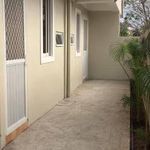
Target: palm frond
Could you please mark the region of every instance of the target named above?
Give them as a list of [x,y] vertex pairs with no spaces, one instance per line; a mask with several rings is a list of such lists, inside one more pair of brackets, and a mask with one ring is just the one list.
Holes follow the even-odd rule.
[[130,97],[126,95],[124,95],[121,100],[123,103],[123,105],[124,107],[131,106],[131,104],[132,102]]
[[126,42],[122,42],[124,43],[119,43],[115,45],[111,52],[112,56],[114,60],[119,62],[124,60],[125,58],[126,53],[127,55],[127,51],[128,51]]
[[141,81],[142,85],[142,90],[144,94],[149,93],[150,95],[150,68],[145,68],[147,67],[143,68],[142,68],[138,71],[137,76],[140,81]]

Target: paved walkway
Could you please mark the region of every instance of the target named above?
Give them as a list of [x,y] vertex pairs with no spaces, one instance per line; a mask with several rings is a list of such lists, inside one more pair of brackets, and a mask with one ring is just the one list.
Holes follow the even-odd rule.
[[38,121],[34,124],[26,131],[22,134],[13,142],[6,147],[5,150],[129,150],[129,111],[124,109],[120,100],[125,93],[129,93],[129,86],[127,82],[113,81],[87,81],[76,90],[72,97],[61,102],[51,111]]

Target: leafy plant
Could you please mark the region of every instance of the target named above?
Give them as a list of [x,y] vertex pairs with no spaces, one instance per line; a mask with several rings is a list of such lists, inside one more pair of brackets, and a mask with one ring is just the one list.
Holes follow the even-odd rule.
[[137,128],[135,131],[136,135],[139,140],[143,140],[143,142],[146,138],[146,135],[145,130],[141,128]]
[[150,93],[150,68],[146,68],[146,66],[144,69],[144,67],[140,69],[137,75],[138,80],[141,80],[142,88],[143,95],[144,94]]
[[120,25],[120,36],[122,36],[126,37],[130,35],[130,32],[128,28],[128,24],[125,20],[124,22],[121,22]]
[[116,46],[115,47],[112,51],[112,56],[115,61],[119,62],[119,63],[123,69],[126,74],[129,80],[130,79],[132,78],[128,72],[128,70],[129,68],[132,72],[134,76],[135,77],[138,70],[143,66],[145,58],[145,54],[144,53],[142,44],[139,41],[139,39],[132,38],[134,39],[130,39],[126,40],[122,43],[120,43]]
[[[112,55],[113,59],[119,63],[130,81],[133,81],[134,85],[134,87],[132,90],[131,88],[134,99],[126,96],[123,96],[122,101],[124,106],[128,106],[134,104],[134,109],[137,111],[134,111],[136,116],[135,117],[138,124],[140,124],[141,120],[144,118],[145,122],[150,124],[150,9],[147,4],[147,0],[126,0],[125,4],[129,11],[126,15],[129,26],[140,31],[140,38],[133,38],[128,39],[123,42],[116,45],[115,46],[112,51]],[[150,142],[150,136],[147,131],[148,130],[144,131],[143,128],[139,128],[135,131],[138,138],[144,140],[146,144]],[[145,108],[145,112],[143,114],[143,107]],[[132,75],[128,72],[132,72]],[[146,114],[146,117],[142,116]]]
[[137,135],[138,140],[145,141],[143,142],[149,143],[150,141],[150,134],[147,132],[142,128],[137,128],[135,131],[136,137]]
[[126,109],[126,107],[131,106],[131,104],[132,102],[130,97],[126,95],[124,95],[121,100],[123,103],[123,105]]

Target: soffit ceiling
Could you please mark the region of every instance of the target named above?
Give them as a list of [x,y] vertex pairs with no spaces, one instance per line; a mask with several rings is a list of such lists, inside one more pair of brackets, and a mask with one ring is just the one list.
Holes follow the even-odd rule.
[[76,3],[81,5],[85,8],[90,11],[118,11],[118,8],[115,2],[113,1],[115,0],[77,0]]

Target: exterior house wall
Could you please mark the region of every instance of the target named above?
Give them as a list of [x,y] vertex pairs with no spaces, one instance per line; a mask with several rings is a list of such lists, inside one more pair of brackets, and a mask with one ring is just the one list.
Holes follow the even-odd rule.
[[90,12],[89,15],[90,24],[89,27],[90,27],[89,32],[89,78],[92,79],[109,79],[122,80],[127,79],[125,74],[122,69],[118,63],[115,63],[112,58],[110,53],[110,49],[111,49],[113,44],[117,43],[119,38],[119,13],[117,12],[105,12],[99,11],[101,12]]
[[0,139],[0,149],[3,145],[4,147],[5,142],[4,138],[5,132],[5,112],[4,114],[5,110],[4,104],[5,100],[5,78],[4,57],[5,56],[4,51],[5,47],[4,36],[4,25],[3,10],[4,12],[3,7],[3,0],[0,0],[0,136],[1,134]]
[[[64,47],[58,47],[54,46],[55,56],[55,61],[45,64],[41,64],[41,35],[40,31],[41,27],[41,0],[25,0],[24,6],[25,12],[25,36],[26,60],[26,70],[27,80],[26,84],[27,88],[27,92],[26,96],[27,100],[27,116],[30,124],[32,123],[42,116],[57,104],[57,102],[64,98]],[[109,55],[109,48],[116,38],[118,38],[119,26],[118,13],[110,12],[87,12],[84,8],[77,6],[74,1],[71,6],[71,23],[70,21],[71,29],[71,34],[75,35],[75,31],[76,17],[75,19],[76,7],[81,11],[81,42],[80,40],[81,48],[81,56],[76,56],[76,47],[75,42],[70,48],[70,89],[71,93],[82,83],[83,79],[83,18],[89,18],[90,25],[89,26],[89,79],[125,79],[124,74],[121,69],[119,65],[115,64]],[[5,93],[5,75],[4,68],[5,70],[4,57],[4,23],[2,17],[3,16],[2,11],[2,4],[3,0],[0,0],[0,73],[0,128],[0,133],[4,139],[5,137],[5,110],[5,100],[6,102]],[[64,32],[64,0],[54,0],[54,31]],[[5,142],[3,139],[3,144]]]
[[87,12],[84,8],[80,7],[73,2],[71,6],[71,34],[77,34],[75,33],[76,23],[76,10],[79,9],[77,10],[81,11],[81,32],[80,37],[81,41],[80,39],[81,56],[76,56],[76,44],[71,45],[70,52],[70,89],[71,93],[82,83],[83,79],[83,19],[84,17],[88,18],[88,14]]
[[[31,124],[47,112],[56,105],[58,101],[62,100],[64,97],[64,47],[54,47],[55,55],[55,61],[45,64],[41,64],[41,35],[40,31],[41,27],[41,0],[24,0],[25,24],[25,38],[26,60],[26,87],[27,91],[26,95],[27,101],[27,117],[29,120],[29,124]],[[5,76],[4,69],[5,68],[4,59],[4,37],[3,19],[2,18],[3,14],[0,12],[0,46],[1,50],[0,57],[0,72],[1,70],[0,79],[0,86],[1,90],[0,97],[1,102],[0,105],[2,109],[0,109],[1,113],[0,119],[0,132],[3,138],[5,139],[6,135],[5,130],[6,130],[4,122],[6,121],[5,112],[4,108],[6,99],[5,96],[5,85],[4,81]],[[71,87],[71,92],[79,85],[82,83],[82,58],[83,36],[82,32],[83,28],[82,17],[88,13],[82,8],[80,8],[82,12],[81,19],[81,56],[77,57],[76,54],[75,45],[71,46],[70,61],[71,59],[70,66],[71,70],[70,71],[71,76],[70,83]],[[54,32],[58,31],[60,32],[64,32],[64,0],[54,0]],[[71,32],[75,35],[75,12],[76,4],[72,8]],[[2,4],[3,0],[0,0],[0,11],[2,11]],[[5,140],[3,142],[5,145]]]
[[[60,100],[64,99],[64,47],[55,47],[55,61],[50,63],[40,65],[40,31],[39,33],[40,25],[40,0],[34,0],[31,2],[30,0],[26,0],[25,7],[26,11],[25,12],[25,17],[26,37],[27,65],[27,91],[28,107],[27,105],[28,111],[28,117],[31,124],[33,122],[40,117],[48,111]],[[71,33],[75,35],[75,14],[76,8],[80,9],[81,11],[81,56],[76,56],[75,44],[71,46],[70,51],[70,88],[71,94],[75,88],[81,84],[83,80],[82,66],[82,62],[83,56],[82,57],[83,47],[83,22],[82,17],[88,17],[86,12],[83,8],[79,8],[74,2],[71,8]],[[60,0],[55,0],[54,3],[55,14],[54,18],[55,22],[55,31],[64,32],[64,1]]]
[[[41,64],[40,58],[41,48],[41,39],[40,30],[41,26],[40,25],[41,21],[40,14],[41,16],[40,4],[40,0],[26,0],[25,3],[25,26],[26,40],[27,62],[27,102],[28,114],[29,122],[32,123],[47,112],[52,108],[53,108],[56,103],[64,98],[64,47],[55,47],[54,45],[55,57],[55,61],[45,64]],[[54,22],[55,32],[57,31],[64,32],[64,1],[62,0],[54,0]]]

